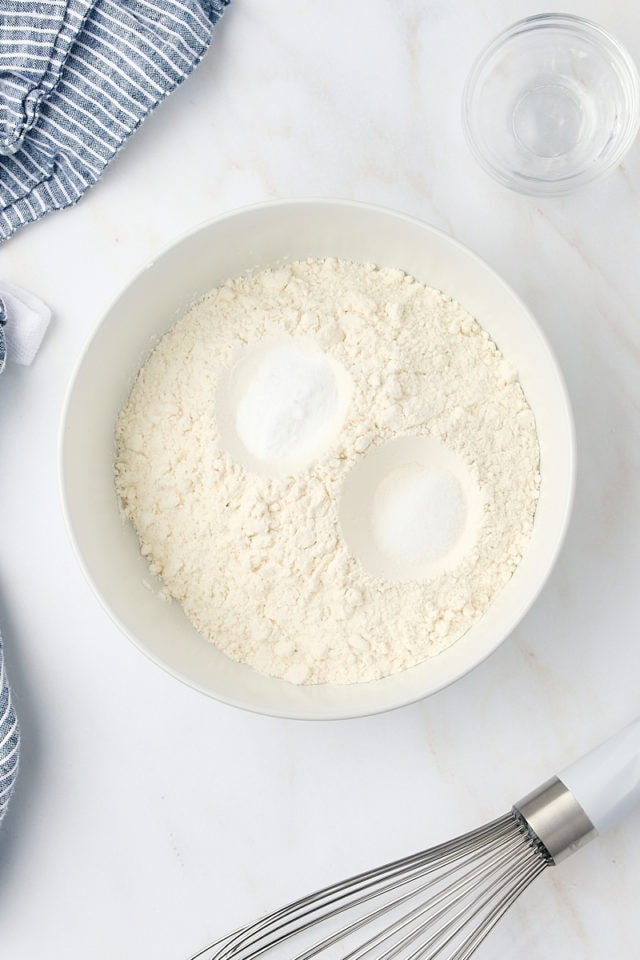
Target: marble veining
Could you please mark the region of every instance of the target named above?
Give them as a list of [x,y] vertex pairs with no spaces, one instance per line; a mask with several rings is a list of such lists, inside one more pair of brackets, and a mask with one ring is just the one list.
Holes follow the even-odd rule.
[[[640,344],[638,251],[640,247],[640,141],[610,178],[563,199],[538,200],[513,194],[489,180],[466,151],[460,120],[460,96],[469,65],[482,45],[511,21],[542,9],[522,0],[506,5],[485,0],[373,2],[235,0],[202,67],[148,121],[79,206],[29,227],[0,249],[0,275],[30,288],[53,306],[55,319],[33,369],[10,368],[0,380],[0,499],[4,506],[0,553],[0,620],[24,736],[24,762],[16,797],[0,835],[0,942],[3,956],[29,960],[46,950],[56,958],[179,960],[239,922],[327,881],[446,838],[501,813],[527,791],[638,712],[640,589]],[[534,311],[561,362],[575,410],[579,461],[575,511],[563,552],[543,593],[513,636],[474,673],[430,700],[387,715],[343,723],[301,724],[246,715],[185,689],[145,660],[105,617],[78,570],[59,514],[55,444],[65,386],[90,329],[121,286],[168,242],[206,218],[243,204],[281,196],[345,196],[381,203],[423,218],[468,244],[502,274]],[[639,938],[640,814],[535,883],[478,954],[500,960],[636,960]],[[640,59],[640,8],[620,0],[567,0],[562,9],[602,22]]]

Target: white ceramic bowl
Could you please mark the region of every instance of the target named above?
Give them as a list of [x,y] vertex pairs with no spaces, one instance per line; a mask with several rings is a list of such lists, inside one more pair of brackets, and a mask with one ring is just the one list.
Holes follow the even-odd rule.
[[[195,688],[224,702],[265,714],[304,719],[349,718],[388,710],[430,695],[468,672],[494,651],[519,622],[543,586],[558,553],[569,519],[574,483],[574,436],[569,403],[561,375],[548,345],[529,311],[511,290],[483,261],[451,238],[420,222],[384,209],[344,201],[296,200],[244,208],[203,225],[168,249],[134,278],[103,317],[80,359],[68,392],[61,429],[60,472],[63,507],[78,559],[103,606],[126,635],[158,665]],[[399,267],[457,299],[484,326],[516,369],[536,418],[541,451],[541,492],[531,543],[517,571],[485,614],[461,639],[436,657],[395,676],[364,684],[297,686],[261,675],[221,654],[195,631],[177,603],[167,604],[148,588],[150,577],[132,529],[122,521],[114,487],[114,432],[117,413],[125,402],[138,370],[157,341],[189,304],[224,280],[276,261],[325,256]]]

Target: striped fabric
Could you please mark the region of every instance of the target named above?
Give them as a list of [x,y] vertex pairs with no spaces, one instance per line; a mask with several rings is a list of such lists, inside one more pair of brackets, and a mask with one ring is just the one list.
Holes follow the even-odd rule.
[[[3,370],[8,353],[17,362],[28,364],[34,359],[48,325],[51,315],[50,309],[34,295],[5,281],[0,281],[0,374]],[[11,700],[11,695],[4,664],[2,637],[0,633],[0,823],[4,817],[13,789],[18,769],[19,751],[19,734],[18,721]]]
[[[213,28],[230,0],[0,0],[0,242],[21,226],[76,202],[99,178],[107,164],[149,112],[193,70],[208,48]],[[4,817],[18,770],[19,730],[6,675],[0,634],[0,822]],[[6,350],[4,302],[0,298],[0,370]]]
[[11,701],[11,695],[6,676],[2,644],[2,638],[0,635],[0,822],[3,818],[13,790],[18,767],[19,753],[19,733],[17,717]]
[[49,212],[75,203],[100,177],[106,165],[150,111],[192,71],[207,50],[214,27],[230,0],[0,0],[0,241],[9,237],[17,228]]

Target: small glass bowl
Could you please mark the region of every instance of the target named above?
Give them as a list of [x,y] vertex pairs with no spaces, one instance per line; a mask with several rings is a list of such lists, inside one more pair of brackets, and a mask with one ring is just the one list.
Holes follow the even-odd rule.
[[625,48],[600,27],[583,18],[561,14],[543,14],[526,18],[509,27],[486,47],[476,61],[467,80],[463,101],[463,121],[469,146],[481,166],[500,183],[519,192],[536,195],[562,195],[605,175],[618,165],[636,137],[640,123],[640,82],[635,64]]

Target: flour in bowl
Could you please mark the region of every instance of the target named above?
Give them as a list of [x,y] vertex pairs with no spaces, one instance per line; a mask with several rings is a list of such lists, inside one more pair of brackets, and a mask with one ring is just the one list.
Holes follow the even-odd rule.
[[[534,419],[516,375],[487,334],[454,300],[395,269],[325,259],[304,261],[231,280],[207,295],[163,337],[141,370],[117,424],[116,486],[125,514],[134,525],[151,571],[163,581],[165,595],[178,600],[197,629],[229,656],[265,673],[299,683],[367,681],[394,673],[428,659],[455,641],[484,613],[515,570],[530,540],[539,489],[539,451]],[[353,470],[403,437],[421,438],[459,460],[478,506],[477,522],[452,566],[445,564],[427,577],[397,578],[371,574],[365,557],[350,549],[339,518],[341,493]],[[434,538],[431,547],[422,551],[397,487],[382,486],[370,501],[385,508],[370,520],[387,551],[432,558],[447,550],[465,520],[464,489],[440,473],[425,476],[414,462],[396,464],[425,535]],[[276,345],[269,358],[259,357],[247,383],[236,375],[248,350],[262,351],[264,343]],[[279,472],[270,468],[293,452],[305,453],[304,461]],[[288,366],[295,411],[275,376]],[[226,408],[220,398],[230,381],[237,399]],[[309,350],[297,369],[292,350]],[[270,396],[279,407],[260,412]],[[280,431],[288,422],[295,432],[289,438]],[[398,543],[393,543],[395,521],[400,524]]]

